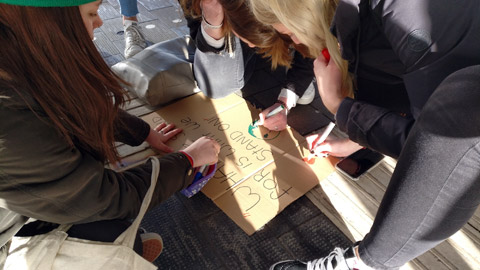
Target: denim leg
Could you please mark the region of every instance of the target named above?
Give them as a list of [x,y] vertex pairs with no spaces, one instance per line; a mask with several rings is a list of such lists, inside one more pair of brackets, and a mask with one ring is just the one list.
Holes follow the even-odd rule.
[[137,0],[119,0],[120,5],[121,9],[121,14],[126,17],[131,17],[135,16],[139,13],[137,4]]
[[424,253],[455,233],[465,225],[474,213],[480,202],[480,66],[473,66],[455,72],[444,80],[427,102],[409,135],[376,216],[373,226],[359,246],[360,257],[368,265],[377,269],[395,269]]

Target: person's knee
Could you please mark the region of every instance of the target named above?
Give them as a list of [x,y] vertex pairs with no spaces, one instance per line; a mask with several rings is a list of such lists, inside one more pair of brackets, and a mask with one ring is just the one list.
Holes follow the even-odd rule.
[[480,106],[477,105],[480,98],[480,65],[468,67],[457,71],[448,76],[437,88],[427,102],[423,109],[417,122],[421,122],[427,128],[429,127],[437,133],[442,131],[446,132],[455,128],[457,136],[480,136],[478,128],[472,128],[480,125],[480,118],[476,117],[480,112]]
[[470,66],[456,71],[445,78],[437,88],[430,99],[437,100],[443,100],[447,103],[465,102],[470,103],[478,103],[478,99],[472,100],[472,97],[480,97],[480,64],[475,66]]

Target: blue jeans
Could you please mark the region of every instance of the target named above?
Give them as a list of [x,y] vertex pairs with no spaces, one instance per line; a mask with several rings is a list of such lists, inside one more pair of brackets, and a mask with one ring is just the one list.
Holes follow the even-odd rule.
[[480,116],[480,66],[472,66],[455,72],[445,79],[428,100],[410,132],[376,216],[371,230],[359,245],[360,257],[366,264],[376,269],[396,269],[434,247],[452,235],[464,226],[472,216],[480,203]]
[[139,13],[137,4],[137,0],[119,0],[120,5],[121,9],[121,14],[126,17],[131,17],[135,16]]

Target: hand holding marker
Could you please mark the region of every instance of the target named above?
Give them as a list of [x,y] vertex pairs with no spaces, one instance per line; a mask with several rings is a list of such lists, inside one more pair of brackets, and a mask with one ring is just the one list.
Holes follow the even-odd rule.
[[[330,122],[329,124],[323,133],[318,139],[310,152],[312,153],[308,156],[307,160],[311,160],[316,155],[314,152],[314,151],[320,144],[324,142],[333,129],[335,125],[333,122]],[[321,52],[324,57],[328,63],[330,60],[330,55],[328,50],[326,49],[328,48],[324,48]]]
[[[267,114],[266,119],[267,119],[277,114],[285,109],[284,105],[281,105],[277,107],[271,111]],[[259,124],[260,126],[259,121],[254,121],[256,122],[252,125],[255,127],[257,127]]]
[[336,123],[330,122],[322,134],[317,140],[315,144],[312,148],[311,152],[308,157],[307,160],[311,160],[316,154],[314,153],[316,148],[326,140],[326,139],[333,129]]

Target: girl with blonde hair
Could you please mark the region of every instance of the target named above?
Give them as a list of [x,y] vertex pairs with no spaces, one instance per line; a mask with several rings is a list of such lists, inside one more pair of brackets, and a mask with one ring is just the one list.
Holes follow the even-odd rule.
[[[466,224],[480,203],[480,170],[480,125],[478,100],[480,100],[480,37],[480,2],[473,0],[462,1],[462,6],[455,1],[439,0],[383,0],[377,1],[357,0],[250,0],[253,12],[259,20],[307,46],[312,54],[318,56],[313,65],[322,101],[335,116],[337,125],[353,142],[399,159],[370,231],[363,240],[346,249],[337,248],[326,257],[305,263],[300,261],[285,261],[272,265],[272,269],[396,269],[442,242]],[[348,97],[344,91],[346,70],[342,64],[342,58],[348,62],[348,70],[353,76],[355,84],[355,99]],[[314,151],[339,154],[346,144],[327,140]],[[320,53],[325,46],[330,51],[333,61],[326,60]]]

